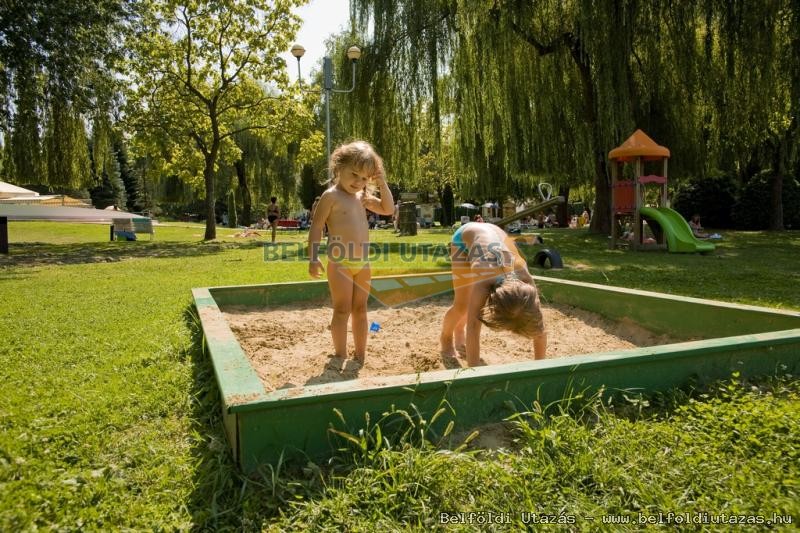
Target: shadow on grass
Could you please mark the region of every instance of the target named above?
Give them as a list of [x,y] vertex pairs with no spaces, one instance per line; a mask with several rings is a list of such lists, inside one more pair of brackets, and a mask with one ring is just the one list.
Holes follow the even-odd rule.
[[319,493],[318,468],[311,469],[318,476],[310,478],[298,467],[288,471],[285,466],[268,465],[250,476],[243,475],[234,460],[224,429],[221,397],[210,358],[206,350],[201,326],[196,307],[192,303],[182,315],[191,336],[191,344],[185,356],[191,360],[193,371],[192,390],[191,433],[193,437],[192,451],[194,468],[193,489],[186,506],[191,516],[194,530],[207,531],[231,530],[258,531],[277,517],[280,509],[287,510],[289,504],[299,493],[307,498]]
[[204,242],[177,242],[173,241],[163,242],[138,241],[134,242],[117,241],[102,243],[80,243],[56,244],[37,242],[10,244],[10,255],[0,255],[0,268],[12,266],[30,267],[52,265],[104,263],[120,261],[133,258],[168,258],[206,256],[232,249],[262,248],[263,243],[255,241],[229,242],[220,241]]

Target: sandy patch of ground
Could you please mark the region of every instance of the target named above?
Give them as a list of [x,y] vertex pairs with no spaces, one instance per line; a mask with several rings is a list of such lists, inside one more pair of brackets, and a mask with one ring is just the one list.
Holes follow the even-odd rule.
[[[328,304],[300,303],[274,310],[255,310],[251,307],[232,307],[225,310],[226,318],[243,349],[251,360],[267,391],[368,377],[389,376],[456,368],[466,366],[463,358],[442,358],[438,339],[442,316],[451,303],[450,298],[439,298],[394,308],[377,308],[368,310],[368,321],[380,323],[380,331],[369,333],[366,362],[361,366],[353,360],[334,357],[328,326],[332,312]],[[544,304],[543,309],[546,330],[548,334],[548,358],[557,358],[583,354],[664,344],[678,340],[655,335],[635,324],[610,321],[598,315],[568,306]],[[526,361],[532,359],[532,345],[530,341],[509,332],[492,331],[484,326],[481,335],[481,355],[486,364],[501,364]],[[348,344],[352,354],[352,335],[348,333]]]

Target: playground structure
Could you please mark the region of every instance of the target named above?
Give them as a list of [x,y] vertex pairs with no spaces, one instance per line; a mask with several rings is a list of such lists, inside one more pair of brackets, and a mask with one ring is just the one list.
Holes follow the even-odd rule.
[[[668,207],[668,196],[667,185],[669,149],[658,144],[638,128],[622,145],[610,151],[608,155],[612,172],[611,202],[612,210],[611,214],[612,230],[610,248],[616,248],[623,240],[621,231],[627,222],[632,221],[632,235],[626,240],[634,250],[666,249],[673,253],[712,252],[715,248],[713,243],[697,240],[685,219],[677,212]],[[646,188],[650,183],[660,186],[659,203],[658,207],[645,206],[644,200]],[[646,243],[644,236],[644,224],[646,220],[655,238],[656,243]],[[633,164],[632,179],[622,178],[625,163]],[[646,168],[660,165],[661,175],[653,174],[645,174]]]
[[565,202],[563,195],[546,199],[542,202],[533,206],[524,209],[509,216],[503,218],[495,223],[498,226],[504,229],[508,225],[513,222],[520,220],[528,216],[534,216],[535,214],[548,208]]
[[[564,196],[549,197],[553,188],[548,184],[542,184],[539,188],[543,201],[540,203],[503,218],[494,223],[504,230],[508,224],[522,219],[528,216],[532,216],[539,212],[565,202]],[[545,248],[535,252],[533,256],[529,261],[531,261],[540,268],[563,268],[563,261],[559,253],[555,249]],[[527,256],[524,252],[524,247],[518,243],[518,247],[523,255]],[[542,185],[547,185],[547,187],[544,191]]]

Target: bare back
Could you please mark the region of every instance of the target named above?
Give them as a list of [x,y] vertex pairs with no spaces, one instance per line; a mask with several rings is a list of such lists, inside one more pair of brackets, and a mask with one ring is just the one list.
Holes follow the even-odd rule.
[[514,270],[523,272],[522,276],[527,282],[529,278],[525,259],[521,257],[513,240],[500,227],[487,223],[473,223],[465,227],[463,233],[464,242],[467,247],[467,258],[469,262],[480,263],[488,259],[492,263],[496,262],[492,259],[485,256],[495,250],[502,252],[502,264],[512,264]]

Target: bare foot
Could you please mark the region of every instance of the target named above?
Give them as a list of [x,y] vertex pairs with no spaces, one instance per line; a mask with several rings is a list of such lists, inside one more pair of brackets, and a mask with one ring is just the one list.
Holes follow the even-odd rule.
[[466,345],[464,344],[456,344],[455,348],[458,353],[459,357],[465,358],[466,356]]
[[481,358],[480,358],[476,361],[471,361],[467,360],[467,365],[468,367],[487,366],[487,364],[485,360]]
[[441,346],[441,350],[440,352],[443,357],[450,357],[454,358],[457,355],[452,336],[447,337],[440,337]]
[[441,352],[440,352],[442,357],[451,358],[456,358],[457,354],[456,349],[452,346],[448,348],[442,347]]
[[365,362],[365,354],[354,354],[353,356],[353,360],[357,363],[363,366]]

